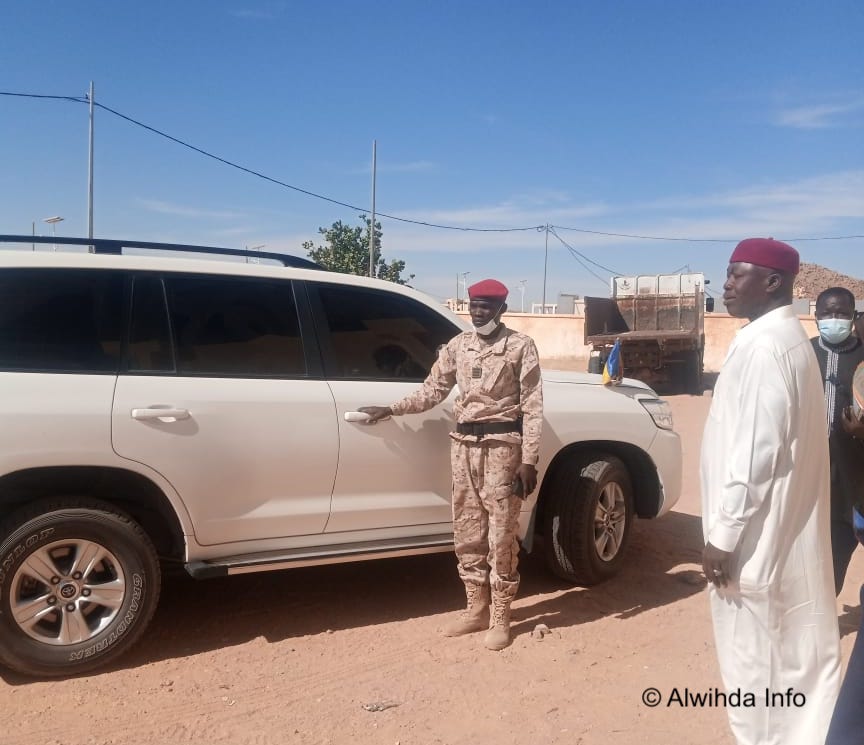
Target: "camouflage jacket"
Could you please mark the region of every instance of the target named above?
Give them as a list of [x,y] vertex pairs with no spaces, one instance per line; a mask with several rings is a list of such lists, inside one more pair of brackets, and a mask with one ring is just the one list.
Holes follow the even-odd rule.
[[[454,413],[458,423],[513,421],[522,418],[522,435],[517,432],[486,436],[496,440],[522,444],[522,463],[536,465],[539,458],[539,445],[542,426],[542,386],[538,352],[532,338],[502,326],[492,342],[484,340],[473,331],[467,331],[457,336],[441,349],[429,375],[419,389],[391,406],[394,415],[424,412],[445,399],[454,386],[458,385],[459,393],[454,405]],[[451,438],[475,443],[481,438],[453,432]]]

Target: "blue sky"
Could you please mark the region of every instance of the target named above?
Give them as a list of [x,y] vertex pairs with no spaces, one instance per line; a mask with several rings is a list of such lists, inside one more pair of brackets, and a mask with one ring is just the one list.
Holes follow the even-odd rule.
[[[546,249],[544,231],[485,232],[437,229],[382,218],[384,257],[405,259],[415,287],[442,299],[454,295],[461,272],[469,283],[491,275],[511,286],[511,308],[519,308],[519,280],[526,280],[525,304],[541,301],[545,265],[547,302],[563,293],[604,295],[610,271],[627,274],[669,272],[685,267],[705,272],[718,292],[736,240],[758,234],[788,239],[864,236],[864,5],[856,0],[715,3],[696,0],[593,2],[454,2],[330,2],[237,0],[132,3],[47,1],[4,4],[1,12],[0,91],[82,97],[93,80],[97,102],[197,147],[291,185],[361,208],[351,209],[310,197],[216,162],[101,109],[96,109],[94,221],[96,236],[244,247],[256,245],[302,255],[301,244],[338,219],[355,225],[371,205],[371,143],[377,139],[377,211],[398,217],[460,228],[505,229],[555,224]],[[60,214],[59,235],[87,235],[87,104],[0,96],[0,233],[51,233],[41,219]],[[792,241],[806,260],[864,278],[864,237],[836,240]],[[695,239],[700,241],[635,239],[596,233]],[[596,264],[581,265],[563,242]]]

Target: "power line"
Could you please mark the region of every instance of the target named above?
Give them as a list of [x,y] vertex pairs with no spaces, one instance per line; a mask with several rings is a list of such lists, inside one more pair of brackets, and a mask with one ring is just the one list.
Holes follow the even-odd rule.
[[607,272],[611,275],[615,275],[619,276],[622,274],[591,259],[587,256],[577,250],[561,238],[555,231],[555,226],[550,226],[550,231],[569,251],[602,270]]
[[[290,184],[224,158],[171,135],[101,103],[94,101],[93,105],[110,113],[126,121],[218,162],[293,191],[340,206],[365,213],[365,208],[345,202]],[[478,228],[440,224],[406,218],[379,212],[377,216],[400,222],[435,228],[469,232],[516,232],[537,230],[538,226],[532,226],[512,228]],[[56,99],[82,103],[89,103],[87,98],[54,96],[5,92],[0,92],[0,95],[45,99]]]
[[593,270],[586,262],[594,264],[614,275],[618,273],[603,267],[579,252],[560,238],[555,231],[550,228],[549,232],[557,238],[568,250],[573,258],[588,272],[604,284],[608,286],[608,282],[607,278],[602,277]]
[[[211,159],[264,180],[305,195],[360,212],[366,212],[365,208],[335,199],[285,182],[216,155],[164,132],[100,103],[94,101],[93,105],[129,122]],[[716,243],[730,244],[737,243],[737,239],[694,238],[667,236],[659,236],[613,232],[566,226],[548,225],[549,229],[555,229],[594,235],[631,239],[673,242]],[[521,232],[546,229],[547,225],[536,225],[512,228],[478,228],[441,224],[401,217],[379,212],[377,216],[395,221],[427,227],[466,232]],[[49,95],[0,91],[1,96],[39,99],[60,100],[78,103],[89,103],[88,97]],[[848,235],[846,236],[830,236],[785,238],[781,240],[792,242],[863,239],[864,235]],[[567,244],[552,230],[553,234],[572,252],[576,250]],[[607,271],[608,269],[585,257],[590,262]]]
[[[309,196],[357,211],[366,212],[365,208],[331,198],[287,183],[223,158],[179,139],[121,113],[95,101],[95,105],[123,119],[185,147],[224,164],[270,182]],[[537,226],[513,228],[475,228],[437,224],[400,217],[384,213],[378,211],[377,216],[397,221],[429,227],[469,232],[514,232],[535,230]]]
[[87,98],[81,97],[60,96],[52,95],[28,94],[23,93],[7,92],[0,91],[0,95],[12,97],[16,97],[40,99],[45,99],[62,100],[81,103],[87,102]]
[[[679,242],[737,244],[741,238],[720,239],[677,237],[607,232],[573,227],[551,226],[561,230],[611,237],[645,240]],[[801,237],[788,238],[778,237],[777,240],[791,242],[863,239],[864,235],[849,235],[843,236]]]

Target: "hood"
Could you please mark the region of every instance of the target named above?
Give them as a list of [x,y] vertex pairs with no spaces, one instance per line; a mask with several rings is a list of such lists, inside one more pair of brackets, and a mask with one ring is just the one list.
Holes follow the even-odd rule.
[[[602,375],[584,372],[564,371],[542,369],[542,377],[544,384],[574,384],[598,386],[603,387]],[[643,382],[635,379],[625,378],[620,384],[607,386],[610,390],[617,390],[628,395],[633,395],[634,393],[647,392],[656,395],[652,388]]]

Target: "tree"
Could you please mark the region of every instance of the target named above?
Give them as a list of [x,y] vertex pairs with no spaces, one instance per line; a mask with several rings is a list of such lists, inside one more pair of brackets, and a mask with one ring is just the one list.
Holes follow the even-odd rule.
[[[371,221],[366,215],[359,215],[365,226],[350,226],[339,221],[334,222],[329,228],[320,227],[318,232],[324,237],[325,245],[315,246],[312,240],[303,243],[303,248],[311,259],[329,270],[363,276],[369,276],[369,252]],[[380,223],[375,221],[375,260],[374,265],[376,277],[399,284],[406,284],[416,275],[412,274],[403,280],[402,273],[405,268],[405,262],[401,260],[394,260],[389,263],[385,262],[380,252],[382,231]]]

